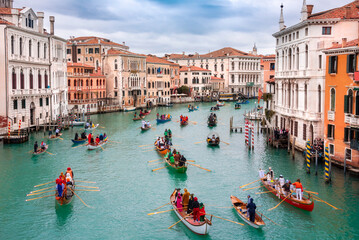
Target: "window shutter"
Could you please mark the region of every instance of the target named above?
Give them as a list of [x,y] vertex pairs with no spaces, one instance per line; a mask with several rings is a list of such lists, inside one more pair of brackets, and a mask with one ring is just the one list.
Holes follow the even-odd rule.
[[329,63],[328,68],[328,72],[330,75],[333,71],[332,70],[332,58],[334,57],[329,57]]
[[348,74],[350,71],[350,56],[352,55],[348,54],[347,57],[347,70],[346,70]]
[[347,95],[345,95],[344,98],[344,113],[348,113],[349,112],[348,105],[349,96]]
[[334,58],[334,73],[337,73],[338,57],[336,55]]
[[344,128],[344,142],[348,142],[348,128]]

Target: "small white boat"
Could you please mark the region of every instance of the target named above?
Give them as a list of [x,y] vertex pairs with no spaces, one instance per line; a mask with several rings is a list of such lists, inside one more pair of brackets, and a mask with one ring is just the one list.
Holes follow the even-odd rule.
[[212,222],[205,217],[205,220],[202,222],[197,221],[195,222],[192,216],[192,215],[187,216],[189,217],[183,218],[188,214],[184,212],[185,211],[179,212],[179,211],[175,205],[174,200],[175,202],[175,196],[176,190],[175,190],[170,197],[170,201],[175,213],[178,217],[180,219],[184,218],[182,221],[183,224],[187,227],[193,232],[200,235],[207,235],[212,225]]
[[129,108],[124,107],[124,112],[126,112],[135,111],[136,109],[136,107],[127,107]]
[[106,143],[107,145],[108,139],[107,137],[97,145],[93,145],[89,144],[87,146],[88,150],[94,150],[99,148],[103,149],[102,148]]
[[98,124],[97,124],[92,128],[93,127],[85,128],[86,131],[91,131],[95,129],[100,125]]
[[86,122],[82,121],[76,121],[76,120],[72,122],[72,125],[75,126],[84,126]]
[[261,217],[256,213],[255,216],[255,222],[250,221],[249,217],[247,217],[247,209],[246,204],[242,202],[239,198],[236,197],[231,195],[231,199],[233,206],[236,211],[237,214],[249,225],[255,228],[261,228],[266,225],[265,224]]

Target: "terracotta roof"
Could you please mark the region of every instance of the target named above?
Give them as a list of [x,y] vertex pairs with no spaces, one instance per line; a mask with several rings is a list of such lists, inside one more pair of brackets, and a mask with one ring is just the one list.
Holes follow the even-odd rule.
[[107,54],[110,55],[131,55],[142,56],[146,56],[144,55],[143,55],[135,53],[128,51],[123,50],[119,50],[111,48],[111,49],[108,50]]
[[327,49],[336,49],[349,47],[358,46],[359,44],[359,39],[354,39],[356,40],[349,41],[345,43],[337,43],[333,44],[333,46]]
[[[331,19],[335,18],[346,19],[359,19],[359,1],[354,1],[350,3],[341,7],[332,9],[325,11],[317,13],[315,13],[309,16],[308,19]],[[349,11],[348,16],[347,13],[348,9]]]
[[211,80],[219,80],[224,81],[224,79],[217,77],[213,76],[212,75]]
[[147,63],[151,63],[166,64],[173,65],[173,62],[167,61],[166,59],[162,58],[152,55],[147,55],[146,57],[146,61]]
[[81,67],[92,68],[96,68],[90,65],[88,65],[81,63],[76,63],[68,62],[67,65],[67,67]]
[[256,56],[230,47],[226,47],[215,51],[210,52],[206,54],[192,54],[188,55],[180,54],[172,54],[166,55],[171,59],[180,59],[187,58],[191,59],[202,58],[217,58],[221,57],[240,56]]
[[0,8],[0,15],[11,15],[11,8]]
[[185,66],[180,66],[180,72],[195,71],[203,71],[210,72],[210,70],[201,68],[200,67],[192,66],[189,67]]
[[264,59],[271,59],[276,57],[276,55],[274,54],[270,54],[272,55],[266,55],[264,56],[262,55],[260,56]]
[[79,37],[70,39],[69,38],[67,44],[70,45],[74,44],[76,42],[77,45],[87,45],[94,44],[109,45],[125,47],[125,45],[116,43],[108,39],[96,37],[94,36],[87,36],[83,37]]
[[14,25],[14,24],[5,20],[0,18],[0,24],[13,25]]

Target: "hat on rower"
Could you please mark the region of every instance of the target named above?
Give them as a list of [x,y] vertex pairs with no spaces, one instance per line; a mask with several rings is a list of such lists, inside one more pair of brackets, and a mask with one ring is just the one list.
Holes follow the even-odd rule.
[[68,166],[67,170],[71,170],[70,166],[69,168]]
[[289,180],[286,180],[286,183],[289,183]]
[[283,175],[280,175],[281,178],[283,178]]

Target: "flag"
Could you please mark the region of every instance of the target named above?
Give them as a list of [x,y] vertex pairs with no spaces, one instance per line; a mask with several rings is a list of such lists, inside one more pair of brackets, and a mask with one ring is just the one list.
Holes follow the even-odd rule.
[[260,100],[262,97],[263,93],[261,89],[259,89],[258,92],[258,106],[260,102]]

